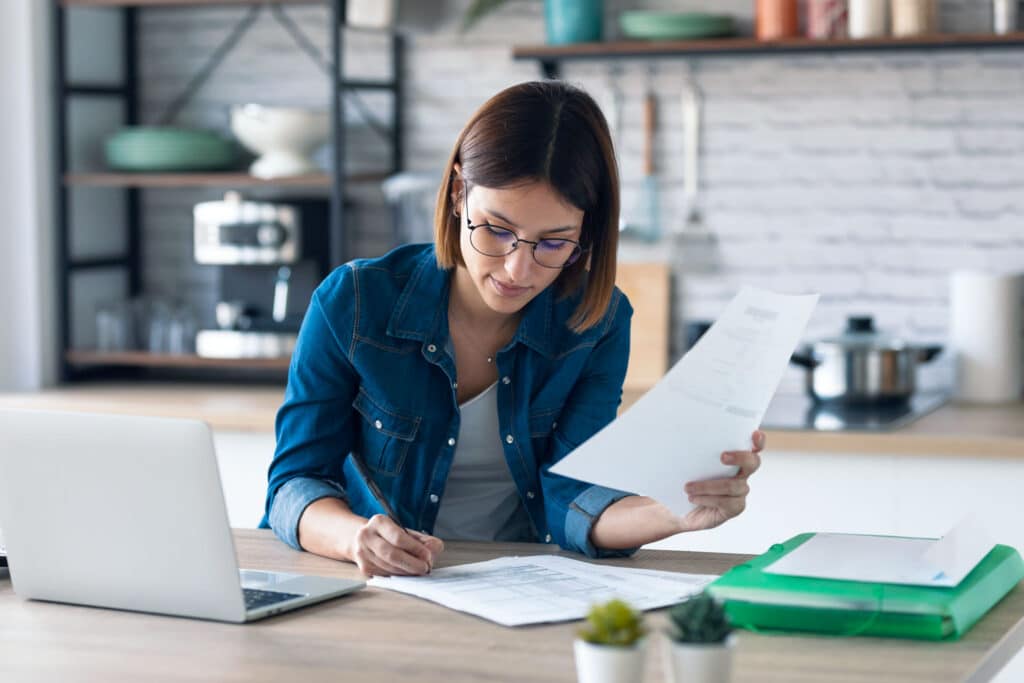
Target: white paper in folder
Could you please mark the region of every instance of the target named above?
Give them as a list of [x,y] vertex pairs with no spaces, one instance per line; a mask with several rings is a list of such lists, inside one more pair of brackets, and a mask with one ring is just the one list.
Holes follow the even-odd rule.
[[727,306],[722,315],[679,362],[630,409],[552,467],[556,474],[652,497],[681,515],[693,508],[683,489],[686,482],[733,476],[737,468],[721,464],[722,451],[750,449],[752,432],[757,429],[818,299],[818,295],[782,295],[745,286]]

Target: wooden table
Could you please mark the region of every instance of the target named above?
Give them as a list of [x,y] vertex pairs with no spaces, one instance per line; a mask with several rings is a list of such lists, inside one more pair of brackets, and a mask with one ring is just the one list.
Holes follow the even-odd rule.
[[[245,626],[28,601],[15,597],[5,571],[0,579],[0,679],[7,681],[302,681],[396,681],[401,683],[479,681],[575,681],[572,644],[576,623],[507,628],[412,597],[371,587],[349,596]],[[734,681],[771,683],[884,681],[922,682],[961,681],[988,657],[999,657],[989,651],[1024,615],[1024,589],[1020,585],[960,641],[942,643],[885,639],[773,636],[740,632]],[[290,550],[267,531],[237,530],[235,536],[240,562],[246,567],[356,578],[354,566]],[[622,565],[701,573],[719,573],[744,560],[744,556],[645,550],[628,560],[612,561]],[[506,556],[554,552],[551,545],[451,543],[443,556],[443,566]],[[646,681],[664,682],[661,665],[663,638],[659,631],[649,641]],[[648,613],[648,624],[657,632],[666,623],[665,611]]]

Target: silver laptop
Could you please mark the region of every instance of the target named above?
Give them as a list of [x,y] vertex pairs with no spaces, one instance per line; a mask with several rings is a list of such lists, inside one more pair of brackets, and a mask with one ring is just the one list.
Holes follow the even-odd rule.
[[210,431],[206,423],[191,420],[54,412],[0,411],[0,518],[14,591],[26,598],[234,622],[251,621],[355,591],[366,585],[361,581],[238,569]]

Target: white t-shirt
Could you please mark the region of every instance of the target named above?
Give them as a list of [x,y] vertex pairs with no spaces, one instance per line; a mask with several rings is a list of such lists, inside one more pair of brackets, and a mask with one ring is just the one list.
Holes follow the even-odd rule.
[[531,523],[506,462],[501,442],[497,409],[496,382],[475,397],[460,405],[461,420],[453,462],[449,472],[433,532],[439,538],[451,540],[496,541],[535,541]]

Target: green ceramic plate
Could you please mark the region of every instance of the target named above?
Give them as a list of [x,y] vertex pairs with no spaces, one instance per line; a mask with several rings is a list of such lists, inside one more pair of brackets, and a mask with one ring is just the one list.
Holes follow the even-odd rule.
[[680,13],[636,10],[624,12],[620,15],[620,25],[625,36],[636,39],[653,40],[670,40],[708,38],[733,35],[735,31],[735,24],[732,16],[702,13]]
[[237,161],[238,149],[234,142],[211,131],[168,127],[131,127],[122,129],[108,138],[105,144],[106,161],[112,169],[128,171],[194,171],[230,169]]

